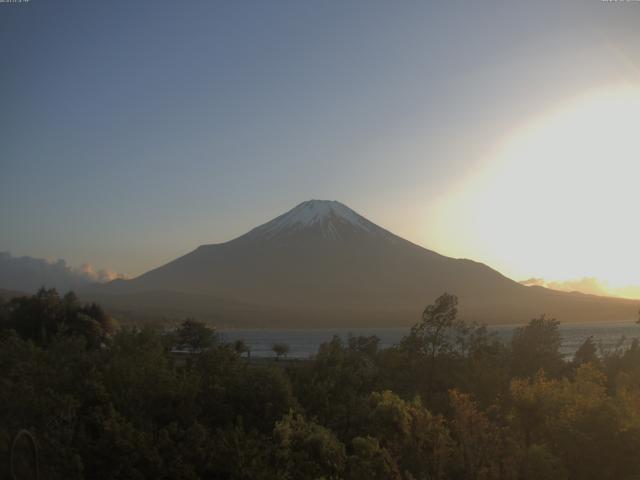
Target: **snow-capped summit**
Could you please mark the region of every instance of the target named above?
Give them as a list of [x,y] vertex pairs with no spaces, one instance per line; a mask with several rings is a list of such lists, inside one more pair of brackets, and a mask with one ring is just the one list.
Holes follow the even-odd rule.
[[299,226],[304,227],[327,220],[331,220],[332,217],[338,218],[360,228],[368,229],[368,221],[349,208],[345,205],[337,201],[323,200],[310,200],[301,203],[286,213],[274,220],[278,226],[287,227],[292,227]]
[[377,236],[393,236],[390,233],[374,224],[345,205],[337,201],[313,199],[303,202],[287,212],[264,224],[252,230],[248,236],[271,239],[280,236],[284,236],[302,231],[313,231],[320,234],[323,239],[339,240],[352,235],[354,233],[364,233]]

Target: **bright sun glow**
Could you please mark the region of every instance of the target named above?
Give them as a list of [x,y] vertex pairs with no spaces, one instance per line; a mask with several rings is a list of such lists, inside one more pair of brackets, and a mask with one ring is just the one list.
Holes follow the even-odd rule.
[[458,191],[445,201],[439,229],[455,221],[455,231],[448,230],[452,250],[481,260],[518,279],[535,276],[551,279],[564,279],[596,276],[614,288],[632,284],[640,285],[640,223],[638,212],[640,204],[640,88],[618,88],[595,92],[572,101],[553,112],[536,119],[513,134],[497,149],[483,172],[469,172]]

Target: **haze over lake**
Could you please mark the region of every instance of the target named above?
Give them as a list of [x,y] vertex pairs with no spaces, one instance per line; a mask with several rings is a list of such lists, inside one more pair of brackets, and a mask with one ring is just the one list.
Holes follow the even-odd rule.
[[[226,342],[232,342],[236,340],[244,340],[251,349],[251,357],[268,358],[276,356],[271,347],[276,343],[286,343],[291,348],[287,357],[299,359],[307,358],[315,354],[322,343],[330,341],[334,335],[338,335],[345,343],[350,335],[359,336],[377,335],[380,339],[380,348],[387,348],[399,343],[403,336],[408,334],[409,328],[354,328],[352,329],[266,329],[226,330],[221,331],[222,340]],[[560,330],[562,337],[562,344],[561,351],[565,357],[570,357],[589,336],[593,336],[594,342],[600,347],[608,349],[629,345],[633,339],[640,338],[640,326],[634,321],[600,324],[560,324]],[[502,341],[509,342],[516,326],[512,325],[490,326],[489,331],[496,334]]]

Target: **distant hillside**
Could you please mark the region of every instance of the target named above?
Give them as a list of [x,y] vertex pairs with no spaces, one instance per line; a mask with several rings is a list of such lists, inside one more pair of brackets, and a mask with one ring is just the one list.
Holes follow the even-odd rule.
[[9,290],[0,288],[0,298],[4,300],[8,300],[15,297],[19,297],[29,295],[28,293],[18,291],[14,290]]
[[470,260],[449,258],[409,242],[374,224],[339,202],[313,200],[300,204],[288,212],[234,240],[220,244],[202,246],[184,256],[131,280],[120,280],[84,289],[81,294],[132,315],[197,315],[236,325],[279,326],[309,326],[406,325],[416,321],[424,307],[445,291],[459,295],[461,313],[467,318],[490,323],[521,323],[544,312],[565,322],[634,320],[640,302],[570,293],[520,285],[485,265]]

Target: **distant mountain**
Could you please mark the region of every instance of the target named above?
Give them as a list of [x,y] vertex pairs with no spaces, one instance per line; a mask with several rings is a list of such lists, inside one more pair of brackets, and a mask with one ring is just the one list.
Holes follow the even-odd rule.
[[537,287],[527,287],[509,279],[485,265],[471,260],[446,257],[405,240],[376,225],[341,203],[334,201],[311,200],[229,242],[202,246],[188,254],[131,280],[119,280],[85,289],[82,295],[117,307],[129,315],[150,315],[149,306],[157,313],[170,312],[175,315],[195,314],[235,325],[279,326],[378,325],[405,325],[417,321],[424,307],[445,291],[458,295],[462,314],[467,318],[492,323],[522,323],[544,312],[563,321],[601,321],[634,319],[638,302],[554,291]]
[[20,291],[10,290],[0,288],[0,301],[7,301],[13,299],[11,298],[19,297],[28,296],[29,294]]

